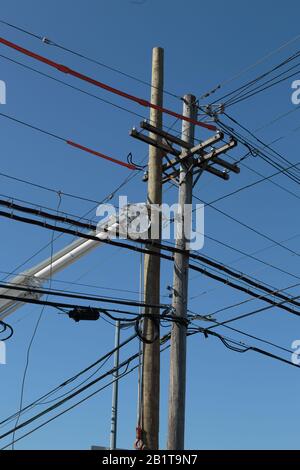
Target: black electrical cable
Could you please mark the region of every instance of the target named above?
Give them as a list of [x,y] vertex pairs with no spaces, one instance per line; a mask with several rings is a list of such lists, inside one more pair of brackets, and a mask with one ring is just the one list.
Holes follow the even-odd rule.
[[210,106],[214,104],[218,101],[218,102],[222,102],[227,98],[240,92],[243,92],[246,88],[247,90],[250,86],[254,85],[264,78],[287,64],[293,60],[294,60],[299,57],[300,53],[300,51],[298,51],[293,54],[283,61],[262,74],[249,81],[230,92],[222,96],[217,100],[210,103]]
[[226,212],[214,206],[211,202],[207,202],[202,198],[196,197],[198,196],[193,195],[193,199],[194,198],[205,205],[204,206],[210,207],[215,211],[219,213],[250,231],[263,238],[271,242],[275,245],[296,256],[299,257],[300,255],[299,253],[291,249],[279,242],[271,238],[271,237],[243,222]]
[[[92,222],[88,224],[65,217],[59,216],[37,209],[27,208],[9,201],[5,201],[0,199],[0,205],[19,211],[43,217],[49,218],[53,220],[71,224],[82,228],[86,228],[90,230],[94,230],[96,233],[97,227]],[[212,267],[223,271],[231,276],[243,281],[268,293],[275,293],[276,297],[276,289],[271,289],[262,285],[260,281],[259,283],[240,272],[235,272],[227,267],[213,260],[195,253],[190,253],[190,258],[195,259],[204,263]],[[174,247],[170,248],[165,245],[159,244],[159,248],[166,249],[173,252],[176,250]],[[299,301],[294,305],[300,306]],[[280,298],[284,298],[281,293],[279,296]],[[217,202],[217,200],[211,203],[211,204]]]
[[[286,77],[282,78],[281,79],[267,85],[262,88],[258,87],[251,92],[246,93],[235,100],[231,100],[230,102],[226,104],[226,108],[227,108],[242,102],[258,94],[271,88],[276,85],[285,81],[291,78],[299,75],[300,69],[297,70],[297,71],[291,74]],[[298,63],[297,66],[299,65]]]
[[[284,157],[278,152],[271,148],[269,144],[263,143],[263,147],[269,148],[269,156],[267,151],[252,144],[251,141],[240,134],[235,130],[231,127],[229,127],[221,121],[218,121],[219,125],[223,131],[229,134],[234,136],[237,140],[249,149],[249,153],[255,156],[260,156],[260,158],[273,167],[278,170],[280,170],[279,173],[274,174],[273,176],[282,173],[295,183],[300,184],[300,177],[294,174],[292,171],[299,173],[298,163],[294,164]],[[284,167],[280,161],[278,161],[278,157],[285,161],[289,162],[289,167]]]
[[[269,306],[263,307],[246,313],[227,320],[221,322],[217,322],[217,324],[211,326],[207,329],[211,329],[220,326],[226,325],[229,323],[243,319],[257,314],[268,310],[274,307],[275,306]],[[300,297],[300,295],[296,296],[295,295],[294,299],[299,299]],[[279,303],[281,304],[285,302],[286,301],[283,301]]]
[[[41,322],[45,309],[45,305],[43,305],[34,326],[32,334],[30,338],[26,353],[25,365],[22,377],[20,396],[19,413],[16,419],[15,427],[19,424],[20,415],[20,410],[22,409],[25,390],[25,386],[30,360],[31,350]],[[55,231],[53,230],[51,235],[50,244],[50,261],[51,265],[50,274],[50,287],[51,289],[52,269],[52,262],[54,247],[54,243]],[[58,195],[57,212],[58,213],[62,200],[60,195]],[[15,433],[13,433],[12,440],[12,450],[14,450],[14,445]],[[48,295],[46,298],[48,299]]]
[[[227,338],[215,332],[212,332],[204,328],[199,327],[191,330],[188,335],[190,336],[199,333],[203,333],[206,337],[210,335],[216,337],[221,340],[224,345],[230,349],[240,353],[250,351],[250,350],[266,356],[270,358],[299,368],[300,366],[289,361],[281,357],[269,352],[256,347],[246,345],[230,338]],[[100,380],[115,372],[115,368],[114,368],[86,385],[80,389],[61,400],[50,407],[37,414],[31,418],[25,421],[13,429],[10,430],[0,436],[0,440],[4,438],[16,431],[30,424],[41,417],[50,412],[89,388]],[[128,359],[121,364],[118,369],[130,363],[140,355],[138,353]],[[89,399],[92,395],[87,396],[83,400]],[[99,390],[94,392],[95,395]]]
[[[48,223],[26,218],[0,211],[0,215],[14,220],[39,226],[44,228],[58,231],[64,233],[66,233],[87,239],[91,239],[96,241],[100,241],[98,237],[90,235],[66,228],[59,227]],[[239,290],[260,298],[273,305],[273,301],[267,297],[262,297],[258,294],[243,287],[244,286],[239,286],[219,276],[208,272],[207,270],[195,265],[189,264],[190,268],[199,272],[211,278],[219,281],[231,287],[233,287]],[[145,253],[152,253],[162,258],[173,261],[173,257],[156,251],[149,251],[149,250],[117,241],[105,239],[103,242],[113,245],[129,249],[128,250]],[[180,252],[180,250],[152,242],[149,242],[144,240],[141,242],[162,248],[173,253],[176,252]],[[283,308],[291,313],[298,314],[294,310],[284,305]],[[7,295],[6,298],[10,298]],[[287,247],[286,249],[290,251]]]
[[[0,289],[16,290],[21,292],[62,297],[66,298],[70,298],[84,300],[90,300],[99,302],[130,306],[137,307],[145,307],[157,309],[165,309],[170,307],[166,304],[148,304],[143,302],[113,297],[92,295],[84,294],[73,292],[69,292],[61,290],[47,289],[17,285],[13,284],[5,283],[0,283]],[[26,299],[22,299],[22,301],[26,301]]]
[[[75,381],[76,379],[92,369],[96,366],[102,363],[109,358],[118,350],[119,350],[128,344],[136,338],[136,335],[132,335],[122,342],[121,344],[102,356],[98,359],[89,365],[73,376],[67,379],[59,385],[37,399],[25,407],[23,408],[22,412],[27,411],[36,405],[40,403],[39,402],[48,398],[60,390],[64,387]],[[1,421],[0,424],[2,426],[9,421],[10,421],[16,417],[17,413],[16,413]]]
[[[224,112],[224,115],[231,121],[235,124],[236,124],[249,134],[252,137],[260,144],[264,146],[262,147],[267,149],[281,159],[284,163],[289,165],[293,165],[293,163],[280,153],[273,148],[272,149],[271,145],[266,143],[261,139],[255,135],[252,131],[228,114],[228,113]],[[300,173],[300,170],[298,169],[297,173]]]
[[[134,371],[138,366],[137,364],[136,366],[132,367],[129,371],[118,376],[118,377],[91,394],[77,402],[71,406],[52,417],[23,435],[18,438],[14,440],[15,443],[30,435],[34,432],[38,430],[59,417],[70,411],[90,398],[91,398],[111,385]],[[5,450],[8,447],[12,445],[11,441],[9,444],[1,448],[1,450]]]
[[[299,368],[300,365],[294,363],[284,358],[259,348],[252,346],[250,346],[232,339],[231,338],[227,338],[220,334],[209,330],[204,328],[197,328],[196,330],[204,334],[205,338],[209,335],[216,337],[221,340],[224,345],[229,349],[233,350],[233,351],[242,353],[250,351],[256,352],[278,361],[282,362],[295,367]],[[236,346],[232,346],[230,343],[234,344]]]
[[[242,254],[268,266],[283,273],[295,278],[300,278],[295,275],[272,264],[262,260],[256,257],[254,257],[231,246],[206,234],[207,238],[212,240],[216,243],[220,244],[230,249],[238,252]],[[24,180],[0,173],[0,176],[3,176],[24,183],[50,191],[57,194],[57,191],[52,189],[29,182]],[[63,195],[85,200],[90,202],[97,203],[97,201],[73,195],[59,191]],[[250,167],[246,167],[250,170],[253,171],[266,180],[271,177],[266,177],[257,172]],[[235,193],[231,193],[224,196],[222,198],[229,197]],[[280,187],[284,190],[290,192],[286,188]],[[298,198],[300,197],[294,193],[291,193]],[[213,201],[207,204],[211,204],[217,201]],[[32,203],[27,201],[28,204],[34,204]],[[12,202],[15,198],[11,198]],[[80,217],[80,219],[84,219],[84,217]],[[237,190],[238,192],[243,188]],[[256,183],[255,184],[259,183],[259,181]]]
[[6,200],[0,199],[0,206],[13,209],[19,211],[41,217],[48,217],[59,222],[64,223],[70,224],[70,225],[82,228],[86,228],[91,230],[95,228],[95,224],[86,220],[84,221],[74,219],[67,215],[61,215],[53,214],[49,217],[49,212],[47,212],[41,208],[36,209],[27,207],[26,209],[23,205],[17,204],[11,200]]
[[17,177],[0,172],[0,176],[9,179],[13,181],[15,181],[40,189],[50,192],[54,194],[58,194],[58,193],[64,196],[87,202],[89,202],[95,204],[101,204],[101,201],[97,201],[94,199],[83,197],[65,192],[61,190],[57,190],[40,184],[34,183],[30,181]]
[[14,332],[13,327],[9,324],[5,322],[2,320],[0,320],[0,324],[3,328],[4,329],[0,332],[1,336],[3,332],[4,334],[8,329],[9,331],[8,336],[4,337],[5,338],[1,337],[0,340],[2,341],[6,341],[10,339],[13,336]]
[[128,364],[129,364],[134,360],[139,357],[139,353],[136,353],[121,363],[120,363],[118,367],[114,367],[108,371],[84,385],[78,390],[73,392],[66,397],[37,414],[33,417],[27,420],[10,430],[6,432],[0,436],[0,440],[4,438],[22,428],[30,424],[41,417],[59,407],[78,395],[82,393],[97,383],[112,374],[121,369]]
[[[264,344],[268,345],[287,353],[291,354],[294,352],[293,351],[275,343],[271,341],[261,338],[256,335],[251,334],[242,330],[226,325],[220,325],[223,327],[233,332],[238,333],[242,335],[255,340],[263,343]],[[216,328],[220,326],[216,320],[211,318],[209,320],[206,316],[206,320],[210,322],[214,323]],[[194,319],[198,320],[198,317]],[[191,325],[193,325],[193,322],[191,322]]]

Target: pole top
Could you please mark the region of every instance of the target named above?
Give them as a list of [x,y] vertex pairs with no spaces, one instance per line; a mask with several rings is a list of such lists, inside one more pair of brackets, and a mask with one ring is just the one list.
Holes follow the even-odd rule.
[[182,98],[183,101],[187,103],[185,104],[190,104],[195,103],[197,99],[195,95],[191,94],[185,94]]

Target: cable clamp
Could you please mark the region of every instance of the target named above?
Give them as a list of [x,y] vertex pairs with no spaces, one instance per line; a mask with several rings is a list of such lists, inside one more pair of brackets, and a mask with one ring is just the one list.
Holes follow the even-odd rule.
[[53,42],[51,40],[44,36],[45,37],[41,37],[43,38],[41,39],[44,44],[48,44],[49,45],[53,44]]

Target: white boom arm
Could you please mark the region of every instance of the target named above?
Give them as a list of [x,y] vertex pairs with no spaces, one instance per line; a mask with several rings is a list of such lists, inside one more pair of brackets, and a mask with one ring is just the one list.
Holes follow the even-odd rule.
[[[90,232],[90,234],[99,238],[100,242],[94,240],[80,239],[76,240],[49,258],[32,268],[16,276],[8,282],[11,284],[22,287],[40,288],[47,280],[55,274],[64,269],[98,246],[102,246],[101,239],[107,238],[107,232],[115,230],[117,226],[116,219],[113,219],[110,225],[104,224],[105,232],[99,231],[98,233]],[[23,305],[22,299],[27,298],[38,299],[43,295],[31,292],[27,292],[11,289],[1,288],[0,295],[8,295],[18,298],[19,300],[0,299],[0,320],[5,318]]]

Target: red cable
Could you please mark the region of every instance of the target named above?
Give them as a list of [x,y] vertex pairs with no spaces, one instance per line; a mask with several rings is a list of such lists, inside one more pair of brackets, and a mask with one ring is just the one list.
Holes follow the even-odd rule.
[[142,169],[130,163],[124,162],[108,156],[97,151],[93,150],[89,148],[76,143],[70,140],[48,131],[42,129],[33,125],[3,113],[0,113],[0,116],[27,127],[56,139],[64,142],[71,146],[79,149],[83,151],[99,157],[133,170],[137,170]]
[[71,146],[79,149],[89,153],[91,154],[102,158],[130,169],[132,170],[136,170],[138,168],[133,165],[113,158],[99,152],[83,146],[74,142],[70,140],[67,140],[66,143]]
[[142,106],[149,107],[157,110],[177,118],[178,119],[186,121],[198,126],[203,127],[212,131],[218,130],[215,126],[189,118],[170,110],[151,103],[148,101],[122,91],[78,72],[64,65],[55,62],[47,58],[22,47],[5,39],[0,36],[0,43],[1,43],[30,57],[48,65],[58,70],[63,73],[69,74],[77,78],[85,81],[91,84],[106,90],[107,91],[118,95],[135,102]]

